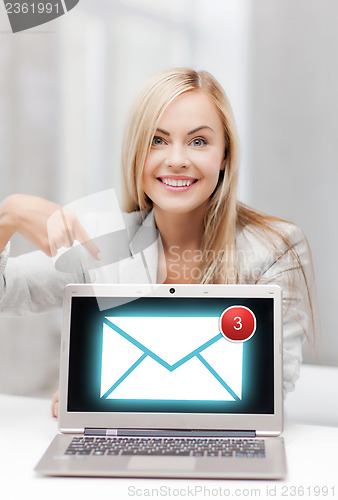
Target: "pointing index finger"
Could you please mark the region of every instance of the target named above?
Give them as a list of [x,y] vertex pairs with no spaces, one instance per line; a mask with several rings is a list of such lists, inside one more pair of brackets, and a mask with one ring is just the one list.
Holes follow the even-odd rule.
[[94,242],[93,240],[87,232],[79,222],[77,220],[77,222],[74,233],[75,233],[75,239],[79,241],[82,245],[96,260],[100,260],[100,256],[101,254],[100,250]]

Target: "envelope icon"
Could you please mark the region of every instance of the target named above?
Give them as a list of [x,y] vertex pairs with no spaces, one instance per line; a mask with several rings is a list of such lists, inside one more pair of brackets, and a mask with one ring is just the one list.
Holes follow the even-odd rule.
[[157,317],[127,316],[104,317],[103,331],[100,398],[104,399],[135,400],[236,401],[241,400],[242,394],[243,343],[228,342],[219,331],[219,317],[185,317],[161,316]]

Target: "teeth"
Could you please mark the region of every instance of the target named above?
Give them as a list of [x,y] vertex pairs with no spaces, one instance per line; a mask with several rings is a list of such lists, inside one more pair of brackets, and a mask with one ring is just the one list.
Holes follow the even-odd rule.
[[166,179],[162,179],[162,182],[167,185],[175,187],[190,186],[193,182],[194,181],[186,180],[174,180],[176,179],[164,178]]

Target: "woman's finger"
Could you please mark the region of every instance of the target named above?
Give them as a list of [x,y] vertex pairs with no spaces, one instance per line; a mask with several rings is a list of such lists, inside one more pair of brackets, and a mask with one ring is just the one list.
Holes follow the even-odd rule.
[[59,395],[59,391],[57,390],[54,394],[53,396],[51,409],[52,411],[52,416],[56,418],[58,417],[58,409]]
[[48,232],[51,254],[54,257],[57,253],[58,249],[64,247],[68,248],[73,246],[75,240],[79,241],[96,260],[99,260],[100,250],[83,227],[73,212],[61,208],[51,215],[48,221]]
[[96,260],[100,260],[100,250],[91,238],[87,232],[79,222],[77,219],[77,222],[73,229],[74,229],[74,235],[75,239],[81,243],[86,249]]

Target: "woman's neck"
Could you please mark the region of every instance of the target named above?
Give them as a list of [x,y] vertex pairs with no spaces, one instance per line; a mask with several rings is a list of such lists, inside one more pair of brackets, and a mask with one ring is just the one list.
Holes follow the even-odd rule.
[[164,283],[190,283],[193,278],[194,269],[197,268],[195,274],[199,266],[204,227],[204,210],[198,210],[193,213],[179,214],[164,212],[154,206],[154,212],[156,224],[161,236],[163,248],[163,253],[162,257],[159,261],[159,274],[166,277]]
[[155,209],[155,220],[157,228],[160,232],[163,246],[165,250],[169,250],[171,246],[179,246],[180,250],[195,248],[195,249],[200,248],[203,236],[204,224],[204,212],[191,214],[192,213],[182,214],[168,213]]

